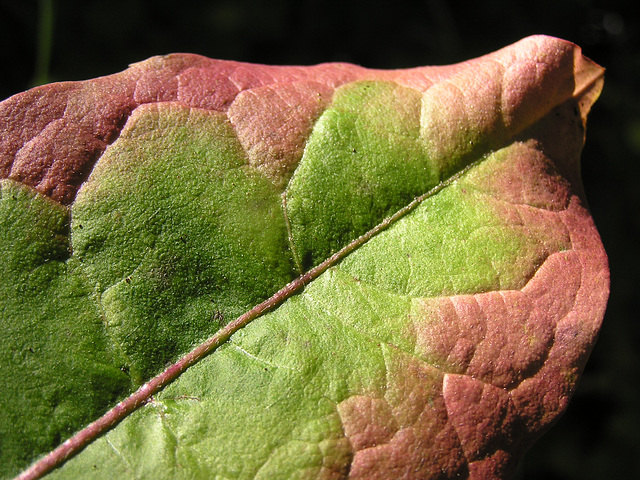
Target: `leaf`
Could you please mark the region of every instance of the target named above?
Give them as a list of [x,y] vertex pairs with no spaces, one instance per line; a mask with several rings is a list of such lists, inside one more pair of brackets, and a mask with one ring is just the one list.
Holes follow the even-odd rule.
[[490,55],[452,66],[378,72],[342,63],[303,67],[274,67],[213,60],[191,55],[155,57],[109,77],[37,87],[1,102],[0,172],[2,337],[0,364],[5,382],[0,402],[0,475],[9,478],[55,446],[59,447],[23,475],[41,475],[76,454],[46,478],[503,478],[512,473],[521,455],[564,411],[596,338],[608,295],[607,258],[587,209],[578,171],[587,113],[602,88],[602,69],[582,56],[575,44],[535,35]]

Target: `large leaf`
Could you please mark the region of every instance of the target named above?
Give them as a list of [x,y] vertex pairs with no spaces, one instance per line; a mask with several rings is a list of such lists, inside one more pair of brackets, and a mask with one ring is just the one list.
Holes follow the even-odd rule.
[[[538,35],[476,60],[450,66],[379,72],[341,63],[306,67],[273,67],[212,60],[192,55],[157,56],[118,74],[89,81],[46,85],[1,102],[0,281],[2,316],[0,423],[1,476],[12,476],[52,448],[60,446],[24,474],[26,479],[64,463],[50,478],[382,478],[502,478],[512,472],[521,454],[565,409],[597,335],[608,294],[608,263],[587,207],[578,174],[587,113],[602,88],[602,69],[582,56],[575,44]],[[97,420],[68,441],[64,440],[93,420]]]

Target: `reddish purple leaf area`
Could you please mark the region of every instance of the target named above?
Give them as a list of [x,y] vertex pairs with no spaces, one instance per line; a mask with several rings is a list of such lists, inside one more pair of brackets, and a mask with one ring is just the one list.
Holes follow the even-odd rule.
[[[257,65],[211,59],[189,54],[176,54],[153,58],[134,65],[124,72],[85,82],[68,82],[46,85],[12,97],[0,104],[0,117],[4,118],[0,143],[0,177],[17,180],[64,204],[72,203],[78,189],[106,147],[116,139],[132,111],[144,103],[173,102],[189,107],[226,112],[251,160],[262,167],[267,175],[282,182],[288,178],[299,157],[313,122],[330,101],[335,88],[350,82],[369,79],[389,80],[435,97],[450,97],[448,102],[439,101],[451,109],[444,118],[464,118],[470,125],[494,131],[502,141],[500,129],[514,133],[531,124],[563,99],[582,88],[590,88],[601,71],[584,57],[574,54],[573,45],[556,41],[557,52],[544,52],[543,57],[554,57],[546,64],[531,58],[539,50],[548,49],[546,37],[531,37],[517,49],[505,49],[478,59],[446,67],[428,67],[391,71],[376,71],[349,64],[326,64],[310,67],[288,67]],[[587,94],[582,101],[584,118],[591,104],[593,95]],[[471,103],[476,105],[477,118],[466,118],[469,113],[463,109]],[[485,91],[465,88],[468,81],[485,86]],[[500,112],[503,124],[492,125],[496,120],[489,111]],[[562,63],[575,62],[575,68],[563,68]],[[486,105],[500,98],[500,105]],[[566,74],[575,71],[578,77]]]
[[[142,62],[121,73],[85,82],[69,82],[46,85],[15,96],[0,104],[0,117],[6,119],[0,144],[0,178],[10,178],[33,187],[40,192],[64,204],[72,203],[78,189],[108,144],[115,140],[133,110],[143,104],[163,102],[175,102],[188,107],[227,112],[251,158],[258,162],[260,158],[300,156],[303,144],[314,120],[330,100],[334,89],[341,84],[368,77],[378,78],[367,70],[351,65],[321,65],[313,68],[258,66],[229,61],[214,60],[188,54],[174,54]],[[288,165],[284,165],[273,170],[265,165],[268,174],[280,177],[287,174],[294,166]],[[288,117],[291,105],[300,105],[294,118]]]

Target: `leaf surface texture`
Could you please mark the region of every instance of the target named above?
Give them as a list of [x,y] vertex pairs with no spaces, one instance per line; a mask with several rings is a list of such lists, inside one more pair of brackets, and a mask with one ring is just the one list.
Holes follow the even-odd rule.
[[378,72],[343,63],[308,67],[274,67],[213,60],[193,55],[154,57],[111,77],[41,86],[1,102],[0,281],[3,338],[0,360],[6,384],[0,403],[1,476],[13,476],[227,324],[349,245],[355,247],[301,290],[236,332],[222,345],[46,478],[151,478],[286,479],[507,478],[524,451],[564,411],[597,336],[608,295],[608,262],[586,204],[578,172],[587,113],[602,88],[602,69],[582,56],[575,44],[537,35],[481,58],[450,66]]

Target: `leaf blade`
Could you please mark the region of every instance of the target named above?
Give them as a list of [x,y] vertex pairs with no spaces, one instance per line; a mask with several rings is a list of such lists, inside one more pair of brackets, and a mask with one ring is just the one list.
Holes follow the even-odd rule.
[[[566,227],[567,218],[562,217],[562,213],[572,208],[578,208],[576,216],[580,217],[587,211],[581,212],[580,202],[581,190],[577,173],[577,158],[576,151],[579,151],[583,138],[583,121],[591,103],[595,98],[601,87],[601,70],[589,62],[583,60],[574,46],[556,40],[543,37],[535,37],[521,42],[514,47],[505,49],[491,56],[461,65],[439,70],[420,69],[413,72],[403,71],[387,73],[381,72],[369,72],[349,66],[345,68],[341,66],[320,66],[313,69],[282,69],[259,66],[252,69],[242,65],[221,62],[215,63],[216,68],[220,69],[220,78],[232,79],[231,83],[226,82],[228,88],[220,90],[222,96],[210,98],[213,103],[207,105],[211,107],[224,109],[229,106],[224,96],[229,94],[229,99],[245,86],[258,86],[258,90],[265,85],[278,84],[277,76],[281,75],[280,79],[285,78],[300,80],[307,77],[308,73],[313,73],[325,83],[336,87],[335,75],[332,80],[330,76],[340,72],[345,75],[337,82],[338,86],[342,82],[351,82],[355,80],[370,80],[370,76],[377,76],[376,80],[382,79],[383,82],[389,82],[391,78],[401,85],[410,84],[414,87],[424,90],[421,107],[422,112],[420,118],[420,132],[416,134],[416,127],[408,130],[415,132],[408,135],[416,145],[415,139],[423,135],[419,140],[417,148],[410,156],[419,158],[422,150],[429,152],[426,158],[440,162],[444,172],[449,172],[449,175],[457,170],[460,175],[465,174],[463,180],[467,182],[464,187],[460,187],[458,193],[466,189],[465,195],[471,194],[477,204],[479,198],[487,198],[491,196],[507,196],[506,203],[512,203],[516,207],[492,206],[495,211],[491,214],[485,209],[478,219],[485,220],[492,216],[497,218],[501,215],[507,218],[513,225],[506,224],[501,227],[494,223],[489,222],[487,231],[493,232],[494,238],[493,245],[503,243],[496,248],[490,246],[491,242],[486,243],[486,235],[476,234],[475,245],[467,254],[472,257],[478,257],[485,255],[485,267],[480,268],[476,266],[468,269],[477,272],[490,272],[483,275],[488,279],[488,283],[483,284],[477,280],[469,282],[469,287],[460,286],[460,284],[455,284],[452,288],[433,280],[439,276],[425,273],[424,268],[434,269],[436,265],[424,265],[410,275],[409,278],[423,278],[422,294],[436,295],[452,295],[477,294],[487,290],[493,290],[505,288],[519,289],[524,288],[528,285],[528,280],[535,277],[539,264],[550,258],[557,258],[553,256],[568,248],[574,238],[567,240]],[[443,101],[426,98],[438,91],[438,85],[443,86],[446,98],[447,85],[455,85],[468,76],[469,72],[478,71],[490,71],[493,66],[507,58],[516,59],[514,71],[524,73],[514,78],[527,78],[526,72],[538,71],[532,68],[530,63],[520,61],[524,54],[530,53],[533,45],[534,55],[538,62],[542,57],[547,63],[542,62],[545,66],[550,68],[551,74],[546,73],[538,78],[534,74],[532,92],[536,93],[540,89],[548,89],[550,85],[560,84],[556,92],[548,97],[548,103],[541,105],[531,102],[531,97],[527,97],[526,92],[516,89],[509,91],[519,100],[511,105],[508,101],[506,106],[511,108],[514,104],[518,113],[511,116],[510,110],[495,107],[495,95],[485,95],[480,99],[480,103],[485,100],[489,102],[489,107],[485,104],[475,111],[480,112],[480,116],[469,115],[465,117],[467,122],[458,125],[452,130],[443,127],[442,119],[451,118],[452,115],[460,115],[464,117],[461,113],[469,114],[464,110],[459,110],[461,100],[454,100],[443,105],[453,108],[449,110],[444,109],[444,114],[425,115],[425,112],[434,111],[433,106],[438,104],[432,102]],[[198,79],[204,79],[208,82],[218,78],[214,73],[212,77],[208,72],[208,68],[201,65],[210,65],[206,60],[189,57],[174,57],[170,59],[156,59],[156,64],[153,68],[160,67],[156,70],[152,71],[153,75],[145,78],[144,73],[136,77],[136,86],[132,98],[139,100],[153,95],[153,88],[162,90],[162,95],[166,95],[166,99],[172,100],[177,98],[184,102],[194,102],[189,106],[193,109],[193,104],[197,104],[199,108],[203,106],[202,102],[206,95],[197,95],[198,85]],[[309,124],[302,121],[297,128],[302,132],[302,137],[297,133],[289,137],[284,143],[291,142],[284,150],[285,154],[273,163],[260,163],[259,152],[275,152],[276,158],[279,154],[274,149],[274,144],[260,144],[261,134],[251,130],[251,122],[247,122],[246,118],[241,115],[232,117],[232,123],[235,122],[234,126],[238,132],[238,138],[243,147],[249,151],[247,163],[255,162],[251,167],[262,172],[260,173],[274,182],[276,191],[287,183],[277,179],[279,174],[281,179],[286,179],[293,165],[297,164],[297,157],[302,154],[302,161],[298,170],[293,175],[293,180],[288,186],[294,185],[299,171],[302,171],[306,161],[304,155],[295,144],[307,135],[313,136],[316,130],[310,131]],[[479,173],[481,164],[487,164],[491,162],[481,162],[477,165],[473,163],[475,158],[487,156],[492,161],[504,150],[508,150],[515,148],[522,152],[521,157],[528,158],[533,151],[539,152],[538,158],[534,158],[529,164],[525,163],[520,167],[530,176],[538,179],[543,178],[543,182],[538,183],[534,182],[518,182],[518,172],[512,172],[510,176],[498,176],[500,181],[493,181],[492,177],[496,175],[496,171],[489,169],[485,175]],[[389,207],[380,209],[367,221],[353,229],[347,228],[337,242],[328,248],[324,247],[319,248],[315,247],[307,248],[295,246],[305,252],[302,257],[307,258],[307,252],[317,250],[323,251],[314,259],[312,252],[311,260],[306,262],[308,266],[318,263],[324,258],[343,244],[355,238],[368,227],[372,227],[377,224],[380,230],[386,229],[384,222],[379,223],[389,212]],[[375,271],[381,267],[377,265],[358,270],[349,260],[356,257],[349,257],[342,263],[340,268],[356,268],[358,280],[362,281],[361,276],[367,282],[380,289],[379,278],[380,279],[397,278],[399,274],[405,275],[401,280],[394,281],[384,288],[394,290],[408,291],[415,295],[419,290],[408,288],[410,282],[405,278],[407,273],[398,268],[400,261],[387,262],[384,268],[388,269],[389,265],[395,266],[396,271],[391,274],[378,275],[378,280],[375,280]],[[472,468],[472,465],[486,465],[478,468],[491,468],[508,463],[508,459],[503,455],[492,463],[489,460],[481,463],[470,459],[481,454],[477,452],[489,453],[488,446],[468,446],[474,443],[473,432],[458,431],[457,436],[465,439],[462,448],[469,464],[460,463],[461,456],[458,460],[453,459],[449,467],[454,471],[462,471],[466,468]],[[460,365],[464,359],[464,357],[451,367],[453,372],[441,374],[431,368],[427,370],[433,373],[432,377],[439,380],[432,380],[433,385],[427,389],[431,388],[439,384],[445,385],[449,377],[452,385],[464,384],[466,377],[455,377],[450,375],[458,375],[461,368],[472,368],[468,365]],[[271,461],[273,465],[280,465],[283,469],[292,468],[302,471],[312,471],[317,472],[319,458],[324,458],[316,449],[314,454],[309,457],[300,457],[302,463],[296,466],[290,467],[284,466],[281,461]],[[286,232],[288,219],[292,221],[292,231],[296,232],[299,225],[299,216],[295,215],[296,199],[291,202],[291,198],[287,198],[287,208],[293,204],[292,215],[282,215],[280,232]],[[505,376],[504,372],[493,375],[482,373],[482,368],[479,369],[480,375],[484,375],[492,381],[496,381],[500,385],[514,386],[523,379]],[[585,257],[587,262],[598,263],[600,271],[606,270],[606,261],[603,265],[604,254],[601,247],[591,245],[591,253]],[[355,471],[359,468],[368,475],[372,473],[366,465],[373,458],[378,458],[372,450],[365,454],[360,451],[357,461],[351,465],[357,467]],[[440,412],[454,408],[447,405],[455,405],[456,401],[446,397],[445,393],[439,393],[432,397],[432,400],[436,399],[441,408]],[[316,92],[326,92],[323,88],[315,85],[311,87],[307,86],[292,91],[304,92],[300,98],[312,98]],[[556,126],[561,125],[570,141],[562,142],[557,142],[557,133],[549,125]],[[605,275],[599,272],[596,276],[600,279],[600,283],[596,282],[594,288],[603,293],[607,288]],[[438,135],[429,137],[438,130],[425,129],[426,121],[435,120],[441,122]],[[364,399],[365,403],[368,402],[376,407],[371,411],[382,412],[387,411],[390,407],[375,401]],[[401,120],[395,127],[390,124],[383,127],[379,132],[393,132],[394,128],[405,128],[407,120]],[[370,242],[367,237],[365,246],[352,254],[356,255],[366,251],[384,235],[379,235]],[[593,311],[585,311],[586,316],[593,319],[597,325],[598,309],[597,300],[593,300]],[[442,198],[455,187],[448,183],[446,187],[436,192],[434,197]],[[443,238],[455,238],[462,234],[459,230],[454,234],[444,235],[442,227],[436,230],[435,238],[439,235]],[[408,119],[412,118],[416,126],[415,99],[413,104],[409,103],[409,107],[404,113],[412,111],[414,113],[403,118]],[[552,175],[548,175],[549,164],[545,159],[549,157],[554,159],[557,169]],[[324,226],[318,232],[319,237],[327,234],[332,226],[330,221],[324,221]],[[597,234],[591,225],[585,224],[580,227],[587,232],[592,232],[587,235],[597,239]],[[336,105],[340,105],[339,96],[335,96],[333,103],[328,107],[320,101],[321,109],[325,107],[325,113]],[[527,371],[531,370],[525,358],[523,366],[511,367],[506,369]],[[561,233],[556,237],[550,240],[545,237],[545,229]],[[374,177],[373,185],[377,184],[376,180],[385,176],[380,173],[389,170],[384,168],[377,172],[373,171]],[[454,243],[449,242],[451,250],[443,257],[450,258],[456,258]],[[347,457],[354,459],[353,451],[351,456],[342,448],[342,454],[338,454],[335,458],[341,458],[343,463]],[[565,382],[560,390],[569,392],[572,388],[573,380]],[[593,329],[581,339],[583,345],[589,345],[589,335],[594,336]],[[549,334],[542,334],[541,345],[549,345]],[[470,225],[465,235],[480,231],[477,226]],[[398,218],[406,215],[410,217],[414,215],[413,207],[405,212],[401,209],[402,214]],[[572,80],[575,75],[578,79],[572,87],[567,87],[566,78]],[[453,436],[452,432],[446,424],[441,422],[439,427],[449,432],[447,436]],[[296,443],[292,448],[296,451],[304,451],[303,443]],[[563,121],[559,123],[548,119],[553,115],[563,117]],[[538,211],[548,208],[554,215],[540,215]],[[387,233],[394,230],[400,222],[396,222],[397,218],[390,222],[391,229]],[[509,279],[510,270],[514,265],[518,265],[517,272]],[[317,115],[317,106],[310,109],[305,115]],[[571,109],[575,109],[580,117],[580,121],[575,122],[575,115],[571,115]],[[405,203],[409,202],[412,197],[421,193],[410,195],[404,193]],[[106,294],[106,303],[102,299],[103,305],[115,305]],[[166,60],[174,66],[165,71],[163,64]],[[283,119],[279,114],[274,116],[274,126]],[[287,448],[272,458],[284,458]],[[552,105],[554,101],[560,102],[560,106],[548,112]],[[397,342],[402,343],[397,338],[397,331],[391,346],[395,348]],[[504,406],[499,408],[506,408],[504,398],[498,398],[498,404]],[[410,368],[416,368],[416,373],[425,370],[423,366],[418,365]],[[479,126],[485,128],[484,134],[478,134],[478,130],[473,130]],[[322,125],[322,115],[319,121],[315,123],[314,130]],[[419,265],[409,261],[408,265],[410,270]],[[521,259],[514,260],[523,251],[528,253]],[[571,69],[577,65],[583,70],[577,73]],[[150,370],[145,373],[138,374],[139,379],[148,376]],[[550,409],[553,413],[548,413],[551,417],[559,412],[561,408],[555,410]],[[448,215],[451,209],[444,209],[441,217]],[[518,157],[512,153],[505,153],[506,158]],[[280,236],[286,244],[287,234],[281,233]],[[343,467],[335,466],[335,472],[344,471]],[[553,73],[553,67],[559,66],[563,67],[557,72]],[[242,131],[248,124],[249,131],[245,136]],[[431,354],[433,361],[437,360],[438,352]],[[375,116],[368,116],[370,123],[376,121]],[[178,83],[171,87],[173,78],[178,78]],[[513,222],[514,215],[522,217],[519,221]],[[579,362],[573,367],[576,372],[580,370]],[[118,75],[122,76],[135,76],[132,72]],[[130,123],[123,131],[124,138],[127,134]],[[368,143],[378,139],[374,135],[369,138]],[[387,102],[382,102],[379,108],[387,107]],[[406,360],[397,360],[403,365],[408,365]],[[139,106],[136,112],[142,112],[146,109]],[[69,198],[68,188],[62,197]],[[157,74],[161,81],[153,80],[153,76]],[[349,214],[348,208],[342,216],[347,218]],[[467,134],[472,135],[466,139],[460,140],[461,134],[463,138]],[[475,390],[475,386],[469,385],[470,392]],[[473,181],[468,181],[474,174],[477,178]],[[597,299],[604,305],[604,301],[601,296]],[[358,398],[363,397],[360,393],[353,394]],[[462,268],[463,264],[457,264],[458,271]],[[297,235],[297,244],[303,236]],[[474,167],[467,171],[464,166],[470,166]],[[318,198],[323,201],[322,190]],[[504,243],[506,241],[512,242],[510,247]],[[517,447],[513,447],[516,455],[519,450]],[[338,184],[338,191],[345,186]],[[388,249],[378,250],[378,256],[381,251],[390,251]],[[577,102],[573,102],[574,95],[581,98],[576,98]],[[291,257],[283,263],[291,263]],[[546,88],[544,81],[551,82]],[[494,394],[490,393],[486,393],[491,399]],[[355,441],[354,445],[359,443],[349,437],[351,442]],[[392,110],[386,116],[393,116]],[[185,398],[190,396],[186,394],[180,395]],[[445,365],[441,361],[439,369]],[[423,72],[427,73],[424,77],[420,76]],[[347,84],[342,90],[350,88]],[[189,91],[197,93],[190,96]],[[495,115],[497,111],[498,116],[490,117],[491,114]],[[176,350],[185,349],[183,345]],[[487,83],[490,91],[493,87]],[[251,98],[248,94],[242,98]],[[377,198],[376,194],[368,198]],[[294,233],[294,244],[296,241],[296,234]],[[346,407],[354,411],[353,406]],[[402,368],[397,373],[401,376]],[[145,221],[150,220],[149,215],[147,216]],[[108,155],[103,156],[106,162]],[[527,395],[523,394],[522,398],[527,398]],[[541,420],[541,424],[549,423]],[[258,155],[252,160],[252,155]],[[535,83],[538,79],[543,82]],[[126,287],[123,282],[119,285]],[[350,108],[347,101],[346,108]],[[489,117],[482,116],[489,113]],[[272,199],[278,195],[271,195]],[[333,235],[328,233],[329,239]],[[459,387],[452,387],[453,391]],[[437,423],[438,419],[431,419]],[[512,185],[517,182],[516,188]],[[365,408],[360,406],[354,409]],[[594,259],[588,258],[590,254]],[[263,472],[269,471],[267,467]],[[375,152],[375,147],[370,151]],[[256,475],[261,475],[258,470]],[[155,87],[149,87],[155,83]],[[241,127],[245,121],[245,127]],[[258,144],[254,143],[258,138]],[[399,206],[401,207],[403,202],[401,201]],[[76,238],[82,238],[81,234]],[[401,234],[398,238],[404,238]],[[371,255],[371,259],[377,256]],[[456,276],[461,278],[460,273]],[[373,426],[374,430],[379,427]],[[396,468],[397,467],[389,466],[389,468]],[[495,471],[496,475],[501,472]],[[409,191],[414,188],[410,186]],[[470,208],[468,203],[467,211]],[[340,401],[347,401],[347,398]],[[331,469],[326,472],[333,472]],[[539,47],[539,51],[534,50]],[[230,68],[225,71],[225,67]],[[410,97],[415,95],[410,93]],[[367,118],[366,113],[363,118]],[[538,121],[541,117],[543,121]],[[106,151],[110,151],[110,146]],[[422,185],[422,189],[427,188]],[[462,198],[459,194],[457,198]],[[291,267],[291,271],[296,270]],[[521,274],[524,269],[525,274]],[[134,341],[133,344],[140,343]],[[436,418],[439,414],[434,414]],[[507,147],[503,146],[506,142]],[[497,425],[500,423],[498,418]],[[139,114],[135,112],[134,116]],[[446,179],[447,173],[444,173]],[[404,188],[405,184],[400,186]],[[584,351],[581,356],[584,357]],[[112,446],[108,447],[113,450]],[[152,83],[144,83],[148,81]],[[552,216],[553,220],[549,220]],[[266,90],[275,91],[270,89]]]

